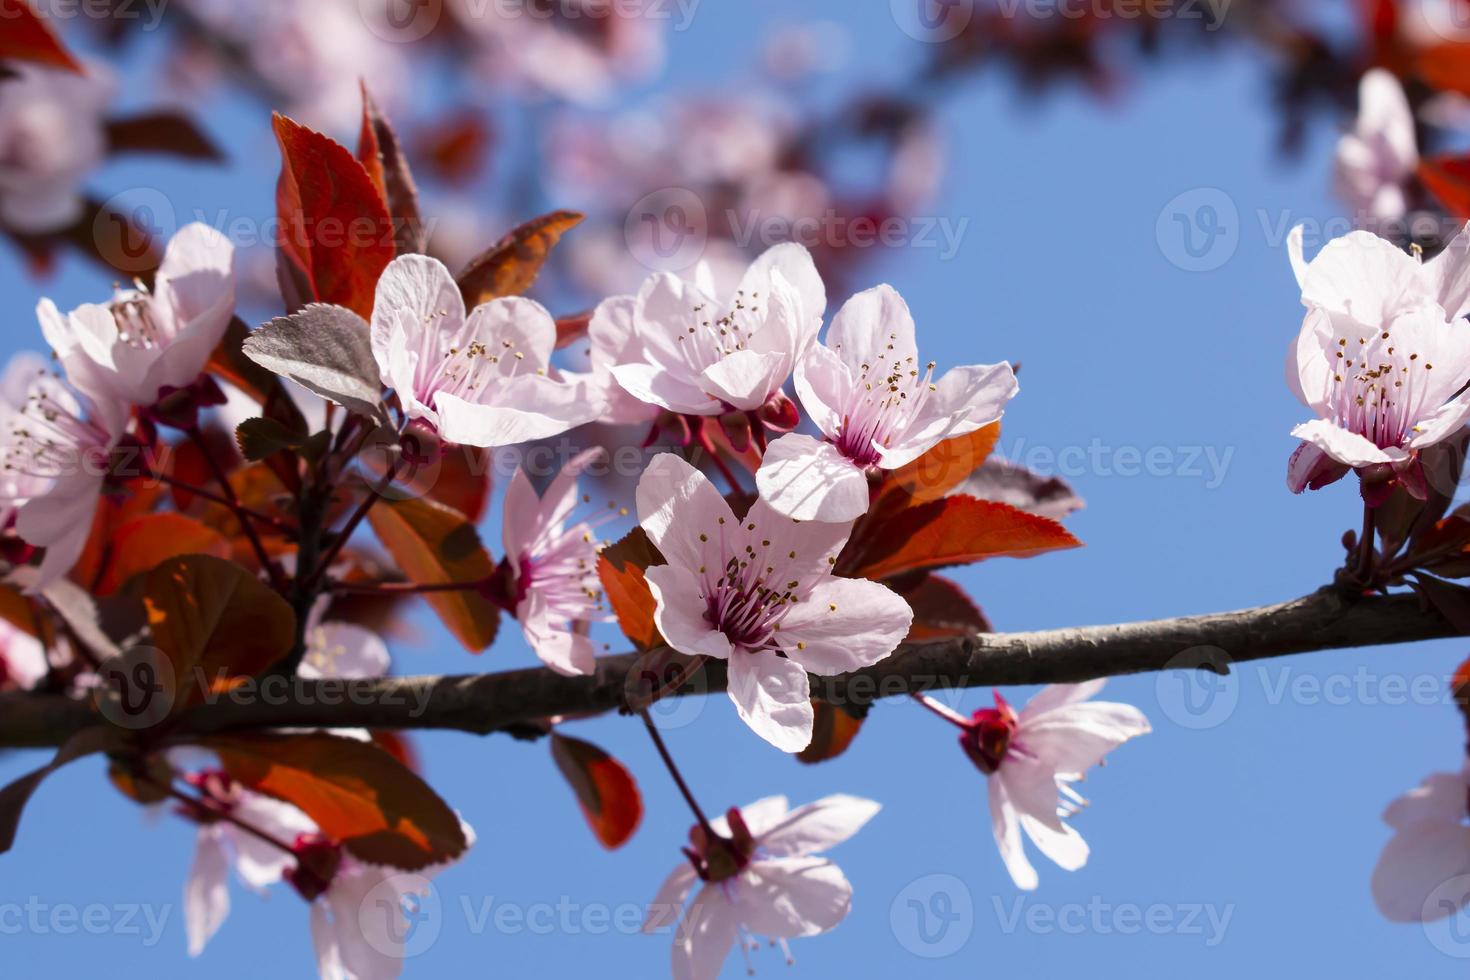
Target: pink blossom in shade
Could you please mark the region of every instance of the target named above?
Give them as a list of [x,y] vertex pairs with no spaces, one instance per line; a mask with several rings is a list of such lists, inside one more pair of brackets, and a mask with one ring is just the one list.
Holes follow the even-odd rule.
[[[307,815],[292,805],[249,791],[222,772],[212,771],[189,775],[189,781],[213,809],[238,823],[220,816],[203,818],[198,832],[195,853],[184,888],[184,910],[189,956],[198,956],[223,924],[230,910],[229,880],[231,868],[244,886],[260,894],[296,864],[291,852],[239,826],[243,823],[289,847],[300,835],[316,832],[316,826]],[[181,814],[200,821],[200,812],[192,807]]]
[[1407,186],[1417,170],[1419,159],[1415,134],[1414,116],[1401,84],[1393,74],[1383,69],[1371,69],[1360,80],[1358,116],[1354,130],[1340,138],[1336,152],[1334,178],[1338,194],[1350,207],[1359,223],[1376,224],[1402,219],[1408,211]]
[[0,619],[0,690],[31,690],[47,676],[48,665],[45,647],[37,638]]
[[704,416],[759,409],[780,392],[796,361],[816,336],[826,304],[825,289],[807,250],[787,243],[768,250],[749,267],[732,297],[723,302],[715,299],[711,278],[702,268],[697,281],[689,282],[669,273],[657,273],[647,280],[634,301],[633,320],[636,345],[611,370],[620,385],[641,401],[681,414]]
[[48,373],[34,376],[22,407],[11,412],[0,435],[0,513],[14,513],[16,533],[31,546],[46,549],[36,581],[29,588],[36,592],[65,575],[77,561],[89,538],[95,511],[111,470],[112,455],[123,435],[129,420],[128,405],[102,398],[90,399],[72,392],[60,379]]
[[615,364],[638,359],[639,346],[634,330],[635,297],[629,296],[615,296],[600,303],[594,312],[588,325],[589,353],[592,386],[606,406],[601,421],[614,425],[649,423],[661,413],[660,407],[640,401],[616,382],[612,369]]
[[[873,801],[837,794],[790,811],[785,797],[768,797],[709,822],[715,840],[697,825],[691,832],[691,846],[684,850],[688,859],[665,880],[649,909],[643,931],[654,932],[674,925],[673,972],[674,980],[711,980],[719,976],[731,949],[738,942],[749,969],[747,950],[756,934],[777,941],[792,963],[787,940],[824,933],[843,921],[851,907],[852,887],[838,867],[820,854],[854,836],[881,808]],[[691,903],[688,896],[702,883]]]
[[901,295],[885,284],[853,296],[835,316],[824,343],[813,344],[796,367],[796,388],[805,411],[824,436],[821,440],[798,432],[781,437],[770,446],[755,479],[762,496],[776,511],[799,520],[852,521],[867,511],[869,503],[868,473],[905,466],[945,439],[968,434],[1000,418],[1008,401],[1019,391],[1009,363],[956,367],[935,380],[933,363],[919,361],[913,319]]
[[566,465],[539,498],[524,469],[518,469],[507,490],[502,525],[505,552],[513,579],[514,611],[528,643],[546,665],[565,675],[584,675],[593,673],[595,648],[586,631],[589,624],[608,619],[597,569],[599,542],[594,533],[595,521],[574,519],[579,502],[576,481],[585,468],[603,456],[601,448],[581,453]]
[[997,691],[994,708],[978,710],[964,727],[959,744],[988,779],[989,803],[993,831],[1002,858],[1017,887],[1028,891],[1037,888],[1037,874],[1023,851],[1022,832],[1046,856],[1066,870],[1077,870],[1085,864],[1090,852],[1084,840],[1063,821],[1087,803],[1069,786],[1124,742],[1152,731],[1148,721],[1138,709],[1126,704],[1089,701],[1105,685],[1102,679],[1075,685],[1052,685],[1043,689],[1017,714]]
[[22,233],[52,233],[80,219],[84,206],[83,180],[103,161],[107,147],[103,116],[115,88],[100,67],[91,66],[86,74],[13,62],[6,64],[15,77],[0,81],[0,224]]
[[1450,887],[1460,877],[1470,873],[1470,780],[1466,770],[1459,773],[1433,773],[1419,786],[1392,802],[1382,816],[1395,835],[1386,843],[1371,877],[1371,890],[1380,913],[1394,922],[1429,922],[1455,915],[1467,901],[1464,887]]
[[656,602],[655,620],[667,644],[683,653],[728,660],[728,692],[742,719],[760,736],[785,752],[798,752],[811,742],[813,720],[807,672],[825,676],[856,670],[887,658],[907,634],[913,614],[905,601],[879,582],[833,577],[832,568],[852,525],[798,522],[782,516],[758,499],[743,518],[737,517],[706,476],[673,454],[659,454],[641,477],[636,493],[638,520],[667,563],[644,571]]
[[196,223],[185,226],[171,239],[151,291],[143,286],[117,291],[111,303],[82,305],[64,316],[49,298],[39,304],[37,312],[47,342],[52,346],[69,380],[80,390],[97,398],[109,398],[143,407],[151,406],[172,389],[188,387],[198,379],[228,326],[235,309],[234,248],[222,234],[207,225]]
[[325,600],[318,602],[309,615],[305,633],[306,649],[298,673],[307,679],[328,678],[363,679],[387,676],[391,665],[391,657],[387,646],[377,634],[357,624],[339,621],[324,621]]
[[1470,376],[1470,333],[1462,319],[1470,309],[1470,229],[1465,229],[1435,258],[1425,263],[1368,232],[1355,232],[1331,242],[1308,264],[1303,257],[1301,227],[1291,233],[1288,248],[1308,312],[1300,332],[1287,354],[1287,380],[1294,393],[1317,417],[1296,427],[1291,434],[1303,442],[1288,465],[1288,487],[1294,492],[1325,485],[1353,468],[1365,476],[1383,472],[1401,479],[1405,488],[1421,498],[1425,492],[1417,461],[1419,452],[1456,434],[1470,416],[1470,396],[1461,390]]
[[481,447],[500,447],[553,436],[597,418],[603,409],[585,380],[569,380],[558,376],[549,361],[557,339],[554,319],[539,303],[519,297],[499,298],[467,312],[450,271],[438,260],[422,255],[403,255],[391,262],[378,283],[371,325],[373,350],[385,384],[394,389],[409,420],[433,430],[446,442]]
[[[409,914],[422,904],[429,880],[449,867],[454,861],[432,866],[413,873],[362,862],[318,834],[297,839],[297,852],[311,859],[287,874],[287,879],[310,904],[310,927],[321,980],[395,980],[401,975],[414,929]],[[470,848],[476,843],[474,830],[461,820],[461,828]],[[330,880],[322,880],[315,869],[330,868]]]

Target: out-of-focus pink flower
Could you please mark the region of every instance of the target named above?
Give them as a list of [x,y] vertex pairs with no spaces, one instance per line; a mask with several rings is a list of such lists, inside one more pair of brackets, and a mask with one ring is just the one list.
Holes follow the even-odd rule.
[[127,404],[101,397],[88,399],[73,393],[60,379],[48,373],[34,375],[21,408],[11,411],[0,434],[0,513],[14,513],[17,533],[27,543],[46,550],[33,592],[65,576],[81,555],[91,531],[93,516],[111,468],[112,455],[130,419]]
[[0,224],[22,233],[42,233],[58,230],[76,221],[83,211],[82,181],[100,164],[107,149],[102,117],[112,94],[113,84],[95,68],[84,74],[17,63],[7,66],[16,76],[0,82]]
[[511,571],[515,613],[526,639],[543,662],[558,672],[570,675],[593,673],[595,649],[585,630],[590,623],[608,620],[597,570],[598,543],[592,523],[572,520],[579,502],[577,479],[583,470],[602,456],[602,449],[592,449],[577,456],[555,477],[544,496],[538,497],[524,469],[518,469],[507,490],[502,524],[505,552]]
[[1382,816],[1395,833],[1385,846],[1372,875],[1372,893],[1379,911],[1389,920],[1399,922],[1431,922],[1456,914],[1466,903],[1466,889],[1445,887],[1461,876],[1470,875],[1470,805],[1470,782],[1464,769],[1459,773],[1433,773],[1419,786],[1392,802]]
[[956,367],[934,381],[934,363],[919,363],[913,321],[903,297],[886,284],[853,296],[835,316],[824,343],[813,344],[796,367],[796,387],[804,408],[826,440],[792,432],[770,445],[756,478],[762,496],[776,511],[799,520],[852,521],[867,511],[869,504],[868,472],[905,466],[943,440],[972,432],[998,419],[1019,388],[1009,363]]
[[832,675],[864,668],[890,655],[908,632],[913,613],[903,599],[878,582],[832,576],[832,568],[852,525],[796,521],[780,516],[760,499],[739,519],[705,476],[674,454],[659,454],[641,477],[636,494],[639,522],[668,564],[646,568],[645,575],[656,602],[655,620],[665,641],[680,652],[729,660],[729,694],[743,720],[762,737],[785,752],[799,752],[811,742],[813,717],[807,674]]
[[[711,980],[719,976],[732,946],[739,942],[743,957],[754,934],[778,940],[790,961],[786,940],[825,933],[845,919],[851,905],[852,887],[836,864],[817,855],[850,839],[880,810],[879,803],[845,795],[834,795],[791,811],[784,796],[768,797],[710,821],[714,841],[699,825],[691,830],[691,847],[684,849],[689,859],[666,879],[651,905],[643,930],[651,933],[677,922],[672,959],[674,980]],[[702,887],[685,910],[693,886],[702,881]]]
[[719,301],[706,271],[694,283],[665,272],[649,277],[633,303],[634,344],[627,349],[628,357],[610,369],[620,385],[640,400],[678,413],[699,416],[757,410],[779,393],[795,362],[815,338],[826,306],[825,289],[806,249],[790,244],[772,247],[751,265],[731,298]]
[[[212,771],[190,776],[189,780],[218,815],[210,816],[192,807],[183,814],[202,822],[198,832],[195,854],[184,888],[184,910],[189,956],[198,956],[226,919],[230,910],[229,877],[231,867],[243,885],[258,893],[280,880],[295,863],[291,852],[241,828],[241,822],[288,846],[301,835],[317,831],[312,819],[292,805],[247,790],[223,772]],[[239,823],[224,818],[225,813]]]
[[143,286],[117,292],[110,304],[84,304],[64,316],[49,298],[39,304],[37,312],[46,340],[53,347],[70,381],[81,391],[98,398],[111,398],[142,407],[152,406],[171,389],[187,388],[198,379],[229,324],[235,307],[234,247],[220,232],[206,225],[193,222],[171,238],[151,292]]
[[500,298],[476,307],[468,316],[459,290],[447,268],[434,258],[406,254],[392,261],[378,283],[372,319],[372,346],[384,383],[395,389],[408,418],[432,429],[448,442],[481,447],[500,447],[553,436],[597,418],[603,409],[585,380],[572,381],[554,375],[549,361],[556,342],[556,323],[539,303],[519,297]]
[[1290,254],[1308,313],[1287,357],[1287,380],[1294,393],[1318,417],[1295,427],[1291,435],[1303,441],[1288,465],[1288,487],[1294,492],[1324,486],[1354,468],[1366,476],[1380,471],[1400,480],[1407,491],[1423,498],[1425,490],[1417,453],[1454,435],[1470,416],[1470,397],[1461,390],[1470,371],[1470,333],[1462,319],[1470,309],[1470,229],[1464,230],[1432,261],[1422,262],[1369,232],[1358,231],[1332,241],[1308,264],[1302,256],[1302,229],[1296,228],[1289,239]]
[[32,690],[49,673],[45,647],[37,638],[17,628],[6,621],[0,620],[0,690]]
[[1418,167],[1418,155],[1413,114],[1399,80],[1384,69],[1372,69],[1363,76],[1359,88],[1359,111],[1354,130],[1341,138],[1336,151],[1334,176],[1338,193],[1351,207],[1354,218],[1364,225],[1401,220],[1408,211],[1406,186]]
[[1022,833],[1045,855],[1065,870],[1076,870],[1085,864],[1090,852],[1084,840],[1062,820],[1086,803],[1069,787],[1122,743],[1151,731],[1149,723],[1138,709],[1126,704],[1088,701],[1105,685],[1103,679],[1075,685],[1052,685],[1042,690],[1017,714],[997,692],[995,708],[978,710],[961,733],[960,746],[988,778],[992,827],[1002,858],[1017,887],[1030,891],[1037,886],[1037,874],[1024,853]]

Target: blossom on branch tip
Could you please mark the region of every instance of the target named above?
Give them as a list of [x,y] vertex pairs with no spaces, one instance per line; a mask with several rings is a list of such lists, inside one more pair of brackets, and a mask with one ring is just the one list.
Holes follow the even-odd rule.
[[43,333],[62,365],[69,381],[89,396],[118,400],[142,407],[152,406],[174,389],[188,388],[199,379],[230,323],[235,306],[234,248],[219,231],[198,222],[183,227],[169,242],[152,289],[140,282],[132,289],[119,289],[109,304],[84,304],[64,316],[50,299],[43,300],[36,309]]
[[683,653],[728,660],[728,693],[745,723],[769,742],[785,752],[799,752],[811,742],[814,716],[810,700],[808,672],[826,676],[862,669],[888,657],[908,633],[913,613],[903,599],[879,582],[834,577],[832,569],[851,529],[851,524],[800,522],[780,515],[759,499],[739,518],[707,478],[681,458],[667,453],[656,456],[640,479],[636,494],[639,522],[667,563],[646,568],[645,576],[656,602],[654,619],[666,643]]
[[942,440],[971,433],[997,420],[1019,388],[1009,363],[956,367],[935,380],[933,362],[919,363],[913,319],[903,298],[890,286],[882,285],[853,296],[835,316],[824,343],[814,343],[796,366],[796,387],[803,406],[825,440],[794,432],[773,442],[755,478],[761,494],[776,511],[800,520],[852,521],[866,512],[869,505],[868,472],[900,468],[918,458]]
[[[738,943],[749,967],[747,948],[756,934],[777,941],[791,963],[787,940],[827,932],[847,917],[853,890],[838,866],[818,855],[855,835],[881,808],[874,801],[838,794],[790,811],[785,796],[768,797],[710,821],[714,839],[699,825],[691,830],[686,862],[668,876],[651,905],[643,929],[651,933],[677,923],[672,958],[674,980],[712,980],[719,975],[732,946]],[[704,882],[691,903],[688,897],[698,882]]]
[[600,544],[593,531],[597,520],[573,520],[579,501],[576,481],[583,470],[604,455],[600,448],[577,455],[561,471],[539,498],[523,468],[516,471],[506,492],[502,525],[504,546],[513,590],[513,610],[527,640],[540,659],[557,672],[571,676],[593,673],[595,648],[585,630],[590,623],[608,620],[597,566]]
[[378,282],[371,324],[373,352],[384,383],[395,390],[407,419],[434,430],[446,442],[479,447],[499,447],[554,436],[599,417],[602,407],[585,380],[569,380],[558,375],[549,363],[556,340],[556,322],[539,303],[520,297],[497,298],[467,313],[458,287],[446,267],[436,259],[410,253],[392,261]]
[[1090,853],[1086,842],[1063,820],[1087,804],[1070,786],[1124,742],[1152,731],[1148,721],[1136,707],[1118,703],[1089,701],[1105,684],[1101,679],[1079,684],[1046,686],[1017,714],[997,691],[995,708],[977,710],[960,735],[961,748],[987,777],[992,829],[1003,860],[1016,885],[1023,890],[1035,890],[1038,876],[1024,853],[1022,831],[1042,853],[1067,871],[1084,866]]
[[1463,320],[1470,307],[1470,226],[1465,229],[1435,258],[1425,263],[1369,232],[1355,232],[1331,242],[1308,264],[1302,254],[1302,228],[1296,228],[1288,240],[1290,255],[1308,313],[1287,358],[1287,379],[1294,393],[1317,417],[1296,427],[1291,435],[1303,441],[1288,466],[1288,487],[1294,492],[1325,486],[1353,469],[1375,487],[1386,488],[1395,480],[1422,500],[1426,492],[1418,457],[1421,451],[1454,435],[1470,417],[1470,397],[1463,388],[1470,377],[1470,332]]
[[799,245],[787,244],[770,248],[748,268],[732,298],[723,302],[714,298],[715,288],[707,267],[700,266],[692,283],[667,272],[650,276],[633,301],[633,341],[611,370],[618,383],[638,400],[684,415],[713,416],[732,411],[756,411],[778,394],[800,356],[816,337],[826,305],[825,289],[808,252]]

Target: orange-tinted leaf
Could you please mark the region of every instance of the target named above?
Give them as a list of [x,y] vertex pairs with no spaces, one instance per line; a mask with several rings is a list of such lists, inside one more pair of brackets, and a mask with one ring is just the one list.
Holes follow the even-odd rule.
[[824,701],[813,699],[814,719],[812,742],[796,756],[799,762],[810,764],[830,760],[844,753],[862,727],[863,719],[856,717],[845,710]]
[[991,625],[979,608],[956,583],[936,575],[925,575],[917,584],[900,592],[913,611],[913,622],[906,641],[919,641],[969,635],[991,631]]
[[1450,42],[1427,48],[1418,56],[1417,71],[1433,88],[1442,91],[1458,92],[1463,95],[1470,95],[1470,44],[1462,42]]
[[1454,628],[1464,635],[1470,635],[1470,589],[1426,575],[1420,575],[1414,578],[1413,586]]
[[361,163],[346,148],[327,137],[278,114],[274,116],[274,126],[282,157],[282,169],[277,188],[277,207],[283,255],[301,275],[311,300],[347,307],[366,319],[371,316],[376,283],[395,253],[392,221],[381,195]]
[[471,260],[457,280],[468,307],[473,307],[497,297],[524,294],[535,281],[550,251],[565,232],[583,220],[583,214],[569,211],[557,211],[531,220],[514,229],[488,250]]
[[110,120],[106,125],[109,150],[113,153],[134,152],[166,154],[187,159],[210,160],[218,161],[225,157],[188,115],[173,110],[162,110]]
[[1423,183],[1454,217],[1461,220],[1470,219],[1470,158],[1440,157],[1421,161],[1418,172]]
[[471,179],[481,171],[487,153],[492,145],[492,134],[481,111],[473,108],[455,110],[427,126],[420,128],[414,139],[418,158],[424,160],[433,175],[448,183],[460,183]]
[[956,495],[906,509],[880,522],[868,522],[850,542],[837,563],[840,574],[879,580],[912,571],[970,563],[993,557],[1028,557],[1049,551],[1081,546],[1079,541],[1057,522],[1027,513],[1009,505]]
[[36,13],[27,0],[0,0],[0,58],[36,63],[81,73],[82,67],[62,45],[45,19]]
[[226,772],[249,788],[290,803],[308,814],[326,836],[343,844],[348,851],[364,861],[412,870],[451,860],[463,853],[468,845],[457,814],[420,778],[385,751],[370,743],[324,733],[291,735],[256,734],[207,738],[194,743],[217,753]]
[[394,225],[395,248],[398,254],[420,253],[425,250],[426,229],[421,216],[417,187],[395,131],[375,104],[363,82],[362,88],[363,114],[357,157],[382,197]]
[[584,815],[597,838],[607,849],[617,849],[631,838],[641,821],[643,810],[641,796],[635,781],[623,765],[600,748],[588,742],[553,733],[551,737],[551,751],[556,764],[575,792]]
[[161,485],[152,479],[140,478],[123,483],[122,493],[102,497],[94,514],[92,528],[88,542],[70,574],[70,579],[89,591],[103,572],[109,557],[112,540],[118,527],[137,516],[148,513],[164,491]]
[[160,513],[146,515],[127,521],[114,532],[109,550],[110,558],[95,591],[100,596],[112,595],[134,576],[149,571],[168,559],[190,554],[208,555],[224,560],[232,555],[231,545],[219,532],[197,521],[177,513]]
[[464,515],[472,523],[478,523],[485,513],[492,487],[491,478],[492,461],[488,450],[467,446],[452,448],[435,458],[433,463],[415,471],[406,483],[413,490]]
[[627,536],[602,550],[599,557],[598,572],[610,606],[625,636],[640,649],[647,650],[663,643],[654,620],[655,601],[642,571],[650,565],[663,563],[663,559],[640,526],[635,527]]
[[[167,657],[175,676],[175,707],[201,699],[206,690],[216,692],[230,689],[244,679],[255,676],[285,657],[294,645],[296,618],[290,604],[239,564],[200,554],[168,559],[149,572],[144,584],[144,601],[155,646]],[[180,689],[189,691],[187,698],[176,698]]]
[[[461,513],[429,500],[416,498],[404,500],[383,500],[372,508],[369,519],[378,537],[411,582],[421,585],[482,582],[494,574],[495,567],[475,528]],[[471,653],[483,652],[494,640],[500,612],[494,603],[472,589],[427,594],[425,598],[448,628]]]
[[885,484],[885,490],[891,488],[905,490],[917,503],[941,498],[972,474],[992,453],[1000,435],[1000,422],[995,422],[972,433],[943,441],[913,462],[891,473]]
[[1462,712],[1470,717],[1470,659],[1466,659],[1456,670],[1451,681],[1451,691]]

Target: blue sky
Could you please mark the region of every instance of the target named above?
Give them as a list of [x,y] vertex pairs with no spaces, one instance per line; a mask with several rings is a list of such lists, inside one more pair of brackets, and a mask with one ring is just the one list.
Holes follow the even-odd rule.
[[[868,278],[893,282],[915,310],[922,349],[941,364],[1019,360],[1023,390],[1006,417],[1001,452],[1069,478],[1089,504],[1068,523],[1088,546],[1063,555],[979,565],[958,575],[1002,631],[1100,623],[1238,608],[1297,597],[1328,581],[1360,509],[1349,482],[1297,499],[1282,480],[1300,409],[1283,384],[1283,353],[1302,316],[1283,245],[1290,224],[1338,218],[1326,184],[1335,131],[1321,122],[1298,162],[1278,158],[1264,62],[1244,51],[1148,67],[1111,104],[1065,90],[1031,102],[993,72],[948,94],[938,109],[951,154],[943,193],[928,217],[968,222],[957,255],[905,248],[878,258]],[[1325,975],[1448,975],[1470,950],[1454,927],[1391,926],[1374,912],[1367,880],[1386,835],[1381,809],[1431,771],[1457,768],[1463,733],[1443,681],[1467,652],[1459,640],[1405,647],[1328,653],[1248,665],[1191,711],[1177,674],[1115,679],[1105,696],[1141,706],[1156,732],[1120,750],[1080,788],[1094,804],[1074,821],[1094,850],[1087,868],[1069,875],[1037,858],[1041,889],[1024,897],[1011,886],[990,838],[982,778],[957,751],[949,729],[906,702],[879,705],[849,753],[821,767],[801,767],[749,734],[724,698],[689,703],[668,719],[670,743],[706,808],[717,810],[780,792],[797,804],[837,791],[873,797],[885,808],[862,834],[833,853],[857,890],[851,917],[832,934],[793,944],[804,976],[1064,975],[1238,977],[1244,969],[1280,972],[1302,963]],[[544,745],[448,734],[416,736],[429,779],[477,827],[479,844],[464,863],[438,878],[439,935],[405,975],[566,976],[593,968],[613,977],[664,975],[670,941],[617,928],[627,909],[651,901],[691,822],[639,725],[608,717],[570,729],[610,749],[637,773],[648,809],[642,831],[624,850],[607,855],[589,835]],[[179,894],[194,842],[182,821],[146,816],[109,788],[95,760],[53,776],[29,807],[15,851],[3,858],[0,928],[6,975],[309,976],[313,964],[304,904],[285,888],[262,901],[237,890],[231,919],[197,962],[186,958]],[[224,172],[127,164],[97,175],[97,188],[157,188],[178,208],[269,214],[275,163],[262,160],[263,108],[231,101],[206,116],[241,164]],[[764,27],[790,9],[774,0],[701,5],[688,31],[674,36],[662,89],[712,87],[742,72]],[[67,306],[99,296],[108,280],[72,259],[48,282],[25,279],[12,255],[0,267],[6,350],[38,345],[32,309],[43,293]],[[803,5],[850,27],[863,71],[893,78],[919,53],[883,7],[830,1]],[[395,649],[397,671],[453,673],[527,666],[532,658],[512,627],[488,654],[471,659],[421,616],[425,642]],[[1202,237],[1203,204],[1222,217],[1214,247],[1191,260],[1176,212]],[[37,753],[0,756],[0,778],[39,764]],[[753,961],[762,976],[786,970],[778,953],[764,949]],[[968,710],[990,698],[977,690],[957,700]],[[92,907],[93,931],[67,917]]]

